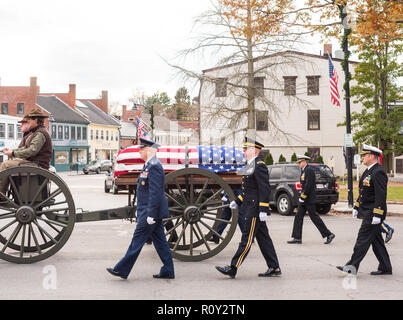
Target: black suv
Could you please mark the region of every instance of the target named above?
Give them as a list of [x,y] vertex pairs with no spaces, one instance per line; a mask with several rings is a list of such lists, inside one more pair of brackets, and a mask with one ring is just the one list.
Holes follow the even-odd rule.
[[[270,175],[270,185],[271,189],[270,200],[270,206],[276,209],[282,215],[291,215],[296,207],[298,206],[298,201],[302,188],[300,182],[300,169],[297,163],[278,163],[280,164],[269,165],[268,168]],[[317,201],[316,205],[316,209],[319,214],[325,214],[329,212],[331,208],[331,204],[335,204],[338,200],[339,195],[337,182],[330,168],[323,164],[311,163],[310,165],[315,172],[316,178],[316,197]]]

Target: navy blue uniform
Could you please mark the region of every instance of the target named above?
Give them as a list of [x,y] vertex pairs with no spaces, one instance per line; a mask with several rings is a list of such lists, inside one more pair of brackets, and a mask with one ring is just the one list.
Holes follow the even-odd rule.
[[[164,229],[162,219],[167,218],[169,215],[167,202],[164,189],[165,174],[162,166],[157,158],[153,156],[144,167],[139,176],[137,187],[137,225],[133,235],[132,241],[125,255],[115,266],[114,270],[118,272],[124,276],[128,276],[147,239],[151,238],[155,248],[164,266],[160,269],[160,275],[174,277],[174,269],[171,252],[164,233]],[[152,224],[147,224],[147,217],[155,218],[156,223]]]
[[275,249],[265,221],[260,221],[259,216],[259,212],[265,212],[270,215],[269,201],[270,191],[269,176],[267,166],[256,158],[244,168],[242,184],[242,194],[238,195],[236,202],[238,206],[242,205],[242,210],[245,217],[245,225],[240,243],[237,251],[233,257],[231,263],[231,267],[239,268],[242,263],[249,252],[255,236],[258,244],[258,245],[266,261],[267,267],[275,269],[279,268],[279,264]]
[[387,186],[388,178],[382,166],[376,163],[370,169],[366,169],[362,175],[359,184],[359,195],[354,207],[358,212],[358,218],[363,219],[358,235],[351,260],[346,264],[352,265],[358,270],[360,263],[365,256],[371,244],[376,257],[379,262],[378,271],[392,272],[392,268],[389,256],[384,243],[381,233],[381,223],[377,224],[372,224],[373,217],[379,217],[382,221],[385,219],[387,211],[386,201],[387,195]]
[[302,188],[300,198],[305,202],[299,202],[298,210],[295,216],[292,234],[292,238],[301,240],[302,236],[303,220],[307,210],[310,218],[321,234],[323,238],[328,237],[331,233],[327,228],[322,220],[317,213],[315,203],[316,205],[316,179],[314,170],[307,164],[301,172],[300,180]]

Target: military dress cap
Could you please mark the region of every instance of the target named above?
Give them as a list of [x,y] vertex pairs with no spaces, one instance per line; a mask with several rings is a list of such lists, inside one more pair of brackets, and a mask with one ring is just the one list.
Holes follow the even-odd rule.
[[35,108],[33,109],[25,116],[29,118],[38,117],[48,118],[49,116],[42,112],[43,111],[39,108]]
[[157,144],[154,141],[142,138],[140,138],[140,148],[149,147],[151,147],[156,149],[161,146]]
[[364,144],[363,145],[362,152],[361,151],[360,155],[370,154],[373,154],[379,157],[380,156],[382,155],[382,151],[378,148]]
[[19,121],[17,122],[22,124],[24,123],[27,123],[29,118],[27,115],[25,116]]
[[245,136],[243,146],[243,148],[253,147],[258,149],[262,149],[264,146],[264,145],[260,143],[255,140],[252,139]]
[[303,155],[297,155],[297,163],[301,163],[299,162],[306,160],[304,161],[309,161],[311,158],[307,156]]

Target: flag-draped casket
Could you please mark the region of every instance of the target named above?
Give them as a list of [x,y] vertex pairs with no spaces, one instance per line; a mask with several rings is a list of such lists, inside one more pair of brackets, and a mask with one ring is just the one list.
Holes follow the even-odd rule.
[[[222,172],[236,172],[243,168],[246,162],[241,149],[232,147],[222,146],[160,146],[157,150],[157,156],[161,163],[165,171],[173,171],[184,168],[187,166],[191,168],[200,168],[217,173]],[[144,162],[140,157],[139,150],[139,146],[132,146],[119,151],[116,160],[114,173],[114,177],[132,172],[140,171],[143,167]]]

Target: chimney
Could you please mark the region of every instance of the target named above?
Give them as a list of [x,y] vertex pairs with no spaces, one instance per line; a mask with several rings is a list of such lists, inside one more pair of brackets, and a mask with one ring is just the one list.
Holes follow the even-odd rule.
[[37,97],[39,94],[40,89],[39,88],[37,85],[37,77],[30,77],[30,81],[29,96],[29,100],[28,105],[30,105],[31,106],[27,108],[30,109],[36,106],[35,105],[37,101]]
[[323,55],[326,56],[329,54],[332,58],[332,44],[324,44],[324,51]]
[[31,90],[33,87],[36,91],[37,83],[37,77],[30,77],[30,84]]
[[76,84],[69,84],[69,91],[68,95],[69,105],[74,109],[76,109]]
[[102,90],[102,96],[101,100],[102,110],[106,113],[108,113],[108,91],[104,90],[103,92]]

